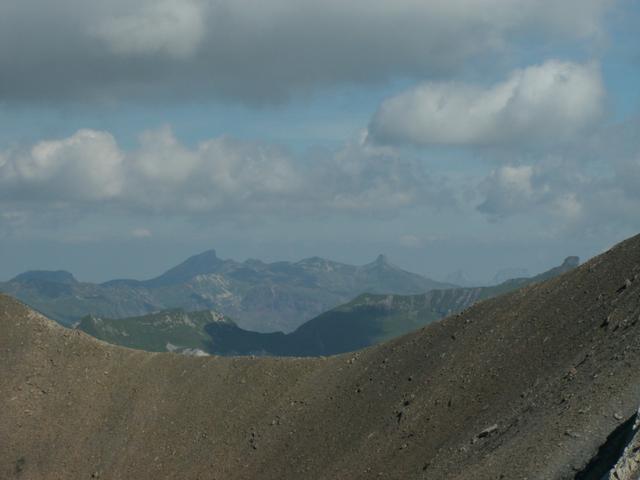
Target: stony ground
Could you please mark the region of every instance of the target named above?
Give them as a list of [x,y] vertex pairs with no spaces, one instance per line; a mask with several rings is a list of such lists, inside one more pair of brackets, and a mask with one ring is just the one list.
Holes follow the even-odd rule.
[[6,296],[0,300],[0,478],[39,479],[349,479],[555,479],[588,478],[583,471],[612,432],[635,414],[640,399],[640,239],[636,237],[563,276],[477,305],[466,311],[391,342],[353,354],[315,359],[192,358],[171,354],[154,354],[108,346],[77,331],[65,330]]

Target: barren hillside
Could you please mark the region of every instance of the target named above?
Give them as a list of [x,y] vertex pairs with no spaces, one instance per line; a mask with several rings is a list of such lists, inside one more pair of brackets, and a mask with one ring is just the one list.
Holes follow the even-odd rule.
[[629,425],[640,399],[640,239],[636,236],[566,275],[478,304],[467,310],[391,342],[353,354],[317,359],[190,357],[129,350],[101,343],[79,332],[64,329],[6,296],[0,299],[0,478],[41,479],[329,479],[539,479],[600,478],[607,464],[594,457],[617,427]]

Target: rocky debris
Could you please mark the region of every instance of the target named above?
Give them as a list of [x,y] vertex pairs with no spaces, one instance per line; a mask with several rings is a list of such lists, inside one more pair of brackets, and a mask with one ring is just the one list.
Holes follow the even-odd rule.
[[476,437],[476,439],[480,439],[488,437],[493,434],[497,432],[499,428],[497,424],[495,424],[486,428],[479,433]]
[[608,480],[638,480],[640,477],[640,410],[639,408],[633,427],[633,436],[626,447],[622,455],[608,476]]

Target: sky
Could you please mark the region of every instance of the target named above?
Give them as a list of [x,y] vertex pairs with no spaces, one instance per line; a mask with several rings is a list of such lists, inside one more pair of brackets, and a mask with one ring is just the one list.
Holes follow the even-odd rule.
[[461,270],[469,280],[486,281],[503,268],[520,268],[536,274],[575,254],[585,259],[640,231],[640,23],[640,4],[631,0],[328,0],[60,0],[3,0],[0,4],[0,281],[29,269],[66,269],[85,281],[153,277],[191,255],[214,247],[222,258],[296,261],[314,255],[354,264],[369,263],[381,252],[401,267],[439,279]]

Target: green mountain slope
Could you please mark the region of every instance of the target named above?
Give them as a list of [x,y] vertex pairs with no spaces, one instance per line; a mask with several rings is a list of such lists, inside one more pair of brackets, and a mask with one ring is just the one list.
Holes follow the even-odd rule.
[[109,343],[127,347],[157,352],[164,351],[173,351],[190,354],[204,353],[208,350],[210,341],[205,329],[207,325],[217,323],[225,323],[226,319],[222,315],[209,311],[194,312],[186,313],[178,310],[161,312],[144,316],[114,320],[107,320],[92,316],[87,316],[78,324],[77,328],[93,336]]
[[365,292],[406,294],[421,293],[436,288],[447,288],[453,285],[438,282],[403,270],[389,263],[383,256],[364,266],[352,266],[315,257],[296,262],[265,263],[258,260],[240,262],[220,259],[212,250],[190,258],[156,278],[147,281],[127,280],[115,280],[99,284],[78,282],[69,272],[28,272],[0,285],[0,291],[16,297],[42,313],[64,324],[72,324],[87,315],[110,318],[123,318],[142,315],[168,309],[181,309],[187,311],[214,310],[232,317],[244,328],[264,332],[281,330],[289,333],[304,322]]
[[[227,355],[323,356],[352,351],[380,343],[417,329],[450,314],[462,311],[478,301],[512,291],[523,286],[548,279],[569,271],[576,267],[580,261],[575,257],[569,257],[559,266],[532,278],[509,280],[495,287],[463,288],[440,290],[433,290],[425,294],[408,296],[364,294],[352,301],[322,314],[307,322],[291,333],[261,333],[243,329],[232,321],[212,312],[187,313],[181,312],[166,312],[140,317],[124,319],[98,319],[91,317],[82,320],[78,328],[98,338],[114,344],[153,351],[166,351],[166,344],[177,345],[183,348],[203,350],[211,354]],[[206,321],[212,318],[216,321]]]

